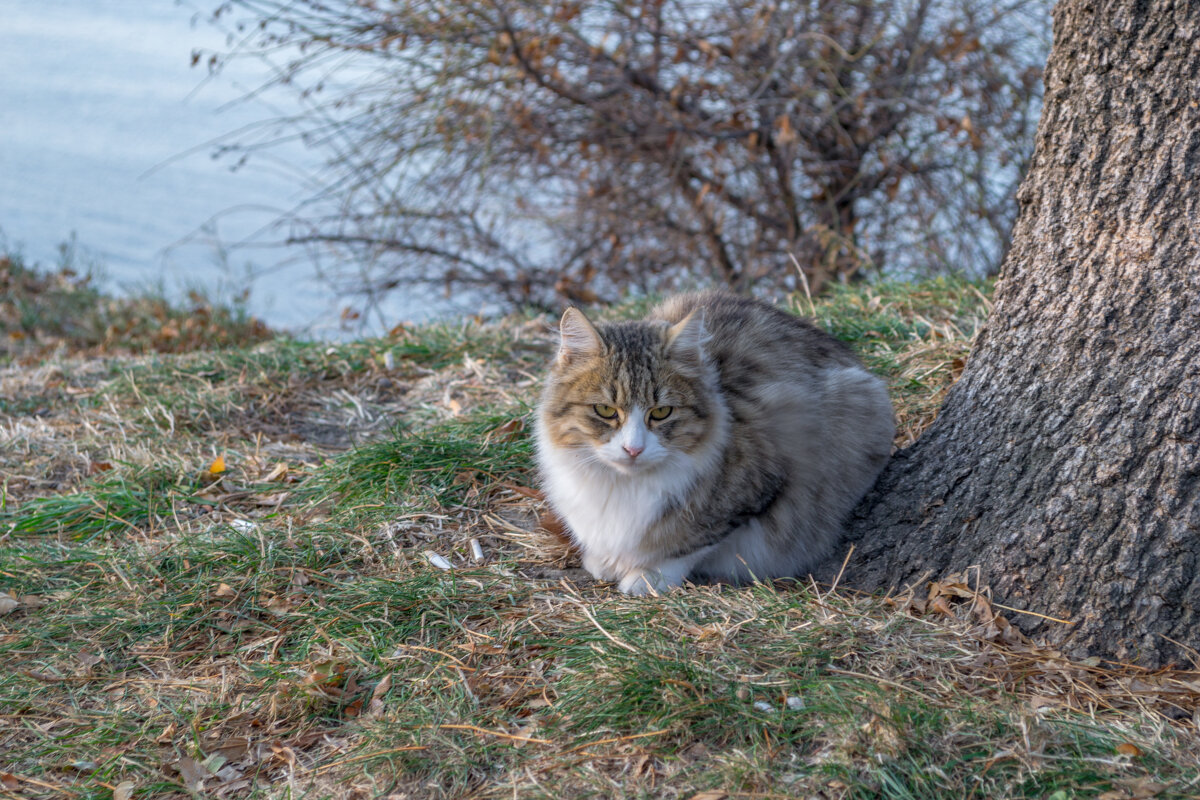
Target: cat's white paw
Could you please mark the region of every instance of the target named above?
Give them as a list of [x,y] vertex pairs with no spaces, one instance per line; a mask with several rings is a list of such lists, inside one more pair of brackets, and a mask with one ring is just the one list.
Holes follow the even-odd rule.
[[618,587],[622,593],[635,596],[657,595],[682,584],[680,580],[673,582],[657,570],[648,570],[636,569],[626,574],[620,581]]
[[585,570],[595,578],[599,580],[610,581],[616,581],[620,575],[612,566],[610,562],[592,553],[584,552],[582,556],[582,565]]

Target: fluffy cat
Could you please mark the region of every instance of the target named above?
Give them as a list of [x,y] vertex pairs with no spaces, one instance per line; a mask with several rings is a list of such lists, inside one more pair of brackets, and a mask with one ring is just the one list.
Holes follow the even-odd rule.
[[674,588],[690,577],[740,581],[801,574],[832,552],[847,514],[870,487],[889,456],[895,427],[885,384],[867,372],[848,347],[802,319],[759,301],[713,292],[676,296],[655,309],[646,320],[594,325],[577,309],[567,309],[560,324],[561,344],[547,380],[536,421],[537,455],[546,496],[582,550],[584,567],[597,578],[617,582],[622,592],[641,595]]

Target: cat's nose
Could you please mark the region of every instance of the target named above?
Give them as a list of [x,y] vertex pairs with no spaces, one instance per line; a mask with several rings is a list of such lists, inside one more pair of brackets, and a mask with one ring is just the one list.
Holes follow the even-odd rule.
[[644,446],[626,444],[622,447],[632,460],[644,451]]

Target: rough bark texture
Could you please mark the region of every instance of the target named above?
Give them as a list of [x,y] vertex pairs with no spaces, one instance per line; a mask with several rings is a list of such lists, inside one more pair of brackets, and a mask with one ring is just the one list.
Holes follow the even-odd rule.
[[860,586],[887,589],[977,564],[999,603],[1073,621],[1070,626],[1015,614],[1014,623],[1073,654],[1089,653],[1147,664],[1189,663],[1189,647],[1200,648],[1200,42],[1200,3],[1196,2],[1063,0],[1055,11],[1054,44],[1047,68],[1045,104],[1032,167],[1019,194],[1021,210],[991,316],[961,379],[949,395],[938,419],[914,447],[896,455],[852,522],[851,539],[858,547],[845,578]]

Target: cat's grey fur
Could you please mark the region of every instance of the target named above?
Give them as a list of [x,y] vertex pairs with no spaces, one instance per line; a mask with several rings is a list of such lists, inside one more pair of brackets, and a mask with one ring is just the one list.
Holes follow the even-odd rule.
[[832,551],[846,516],[871,485],[890,454],[894,428],[891,406],[883,382],[869,374],[849,348],[808,322],[761,302],[723,293],[679,295],[657,307],[646,320],[595,325],[573,308],[561,320],[562,344],[549,375],[537,416],[538,459],[547,498],[581,548],[585,568],[598,578],[616,581],[624,592],[642,594],[678,586],[689,576],[737,581],[803,574]]

